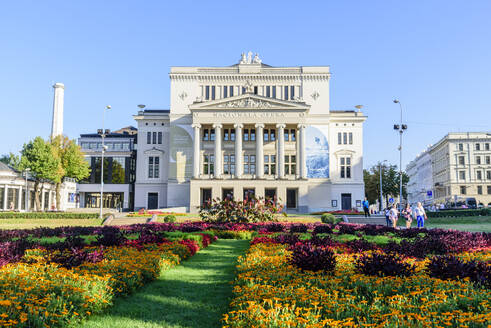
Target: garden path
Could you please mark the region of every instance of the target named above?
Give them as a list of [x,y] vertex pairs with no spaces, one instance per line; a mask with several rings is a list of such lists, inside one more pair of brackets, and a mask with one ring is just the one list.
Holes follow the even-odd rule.
[[106,327],[128,328],[139,327],[145,328],[168,327],[221,327],[220,321],[222,314],[228,312],[228,306],[232,296],[232,282],[235,276],[235,268],[238,256],[243,254],[250,244],[248,240],[218,240],[188,260],[162,274],[158,280],[147,285],[131,296],[118,300],[112,308],[105,314],[92,317],[81,325],[77,325],[85,328]]

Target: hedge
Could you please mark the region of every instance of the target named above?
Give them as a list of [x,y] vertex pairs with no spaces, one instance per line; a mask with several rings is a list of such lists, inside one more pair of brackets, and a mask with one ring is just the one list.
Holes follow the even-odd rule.
[[99,218],[99,213],[80,213],[58,212],[0,212],[0,219],[95,219]]
[[427,212],[427,216],[430,218],[449,217],[459,217],[480,216],[487,216],[491,215],[491,208],[484,208],[480,209],[474,209],[452,210],[446,210],[434,212]]

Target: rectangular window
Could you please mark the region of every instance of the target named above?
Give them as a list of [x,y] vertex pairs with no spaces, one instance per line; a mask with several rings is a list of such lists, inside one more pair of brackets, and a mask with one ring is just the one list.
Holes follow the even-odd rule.
[[296,189],[287,189],[287,202],[286,207],[292,209],[298,208],[297,207],[297,198],[298,190]]
[[205,100],[209,100],[210,98],[210,86],[205,86]]
[[296,141],[296,131],[295,129],[291,129],[290,132],[290,140],[292,141]]
[[271,88],[270,86],[266,86],[266,97],[271,97]]
[[209,140],[209,129],[203,129],[203,140],[205,141]]
[[151,144],[151,132],[147,132],[147,144]]
[[476,171],[476,176],[477,180],[482,180],[482,171]]
[[258,93],[258,86],[254,86],[254,94],[257,95]]
[[491,186],[487,186],[487,194],[490,195],[491,195]]
[[464,156],[460,156],[458,157],[459,165],[465,165],[465,158]]
[[270,132],[270,141],[274,141],[276,140],[276,136],[274,135],[276,135],[276,131],[275,129],[271,129]]
[[294,94],[295,87],[293,86],[291,86],[290,89],[290,99],[293,100],[294,100],[295,97]]
[[480,151],[480,144],[478,143],[475,144],[475,149],[476,151]]
[[289,141],[289,131],[290,130],[286,129],[284,131],[284,141]]
[[480,156],[476,156],[476,164],[480,165],[481,163],[481,157]]
[[228,96],[228,86],[224,86],[223,89],[223,98],[227,98]]
[[243,140],[245,141],[249,141],[249,129],[244,129],[243,132]]
[[482,186],[477,186],[477,194],[482,195],[483,193],[483,191]]
[[350,145],[353,144],[353,135],[350,131],[349,136],[349,143]]
[[349,157],[341,157],[340,160],[340,177],[343,178],[351,178],[351,158]]
[[272,97],[275,98],[276,98],[276,86],[272,86]]
[[224,155],[223,164],[223,173],[226,174],[230,174],[230,155],[226,154]]
[[234,96],[234,87],[233,86],[229,86],[229,96],[232,97]]
[[466,187],[464,186],[460,186],[460,193],[463,195],[467,194],[466,193]]
[[488,151],[490,150],[490,144],[489,143],[485,143],[485,150]]
[[459,179],[461,180],[465,180],[465,171],[459,171]]
[[288,91],[288,86],[284,86],[284,98],[285,100],[289,100]]
[[209,154],[205,154],[203,158],[203,173],[206,175],[210,175],[214,174],[214,155]]
[[256,163],[256,159],[255,155],[244,155],[244,174],[251,174],[251,175],[256,173],[256,169],[255,171],[256,166],[255,163]]
[[342,143],[342,134],[340,131],[338,134],[338,144],[341,145]]
[[162,144],[162,132],[158,132],[158,144]]
[[296,156],[294,155],[285,155],[285,174],[288,175],[295,175],[296,173]]
[[487,171],[486,174],[486,176],[487,180],[491,180],[491,171]]
[[264,129],[263,132],[263,137],[264,141],[269,141],[269,131],[268,129]]
[[250,139],[251,141],[255,141],[256,140],[255,129],[250,129]]
[[148,172],[148,178],[153,178],[153,166],[154,164],[153,159],[154,159],[153,157],[149,157]]
[[152,134],[152,144],[156,144],[157,142],[157,134],[158,133],[154,132]]
[[458,144],[458,149],[459,151],[463,151],[463,144],[461,143]]
[[491,156],[486,156],[486,157],[485,161],[487,165],[491,164]]
[[211,99],[214,100],[215,100],[216,96],[216,88],[217,87],[213,86],[211,88]]
[[345,131],[343,134],[343,144],[347,144],[348,140],[347,142],[347,134]]
[[276,173],[276,156],[274,155],[264,155],[264,174],[269,175],[275,175]]
[[235,129],[230,129],[230,141],[235,141]]
[[210,129],[210,139],[208,140],[213,141],[215,140],[215,129]]
[[224,129],[224,133],[223,138],[224,141],[228,141],[230,140],[229,133],[229,129]]

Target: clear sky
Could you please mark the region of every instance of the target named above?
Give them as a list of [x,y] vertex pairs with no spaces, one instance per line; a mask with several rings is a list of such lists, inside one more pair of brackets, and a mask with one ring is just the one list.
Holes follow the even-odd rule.
[[398,136],[391,125],[399,120],[399,107],[391,101],[399,97],[404,109],[404,119],[409,127],[404,137],[404,166],[428,145],[434,143],[450,131],[491,131],[491,1],[365,1],[250,1],[91,1],[27,1],[18,0],[0,2],[0,154],[19,151],[24,143],[38,135],[48,137],[50,132],[53,91],[51,86],[55,82],[65,83],[65,110],[64,131],[71,139],[101,127],[102,110],[107,103],[113,108],[106,117],[107,127],[113,129],[135,124],[132,115],[136,113],[138,104],[146,104],[148,108],[169,109],[169,66],[226,66],[238,62],[241,52],[258,52],[265,63],[275,66],[330,65],[332,73],[331,86],[331,109],[352,109],[360,103],[368,116],[364,136],[365,168],[385,159],[398,164]]

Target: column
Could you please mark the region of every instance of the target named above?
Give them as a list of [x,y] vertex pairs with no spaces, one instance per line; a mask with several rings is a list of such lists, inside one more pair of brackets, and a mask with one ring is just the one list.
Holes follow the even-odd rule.
[[18,188],[18,192],[17,207],[19,211],[20,211],[22,207],[22,194],[23,188],[21,187]]
[[8,186],[7,183],[4,187],[4,193],[3,204],[0,204],[2,207],[3,205],[3,210],[7,210],[8,208],[7,200],[8,194]]
[[221,134],[222,124],[216,123],[218,124],[213,124],[213,128],[215,129],[215,148],[214,157],[215,155],[214,164],[214,174],[215,178],[221,178],[222,174],[222,138]]
[[277,169],[279,179],[283,179],[284,177],[284,134],[285,124],[278,124],[276,125],[277,131],[277,138],[278,142],[277,159],[278,157],[277,165],[278,171]]
[[200,173],[201,169],[200,152],[201,145],[200,147],[201,139],[201,124],[193,124],[192,126],[194,130],[194,138],[193,169],[193,178],[195,179],[199,179],[201,174]]
[[256,176],[258,179],[262,179],[264,174],[264,154],[263,145],[264,135],[263,137],[264,129],[264,124],[260,123],[256,124],[255,123],[256,133]]
[[299,131],[298,132],[298,161],[300,177],[302,179],[307,179],[306,155],[305,146],[305,133],[306,125],[302,124],[299,124],[298,127]]
[[235,177],[237,178],[241,178],[243,174],[243,166],[242,145],[242,134],[243,124],[239,123],[235,124],[234,125],[236,135],[235,144],[235,162],[236,166],[235,171]]

